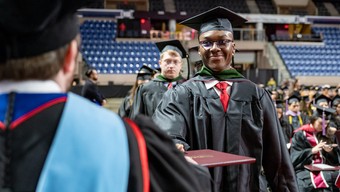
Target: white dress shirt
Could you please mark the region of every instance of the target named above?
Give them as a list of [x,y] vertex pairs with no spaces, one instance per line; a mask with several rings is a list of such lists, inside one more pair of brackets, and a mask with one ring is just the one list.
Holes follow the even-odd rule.
[[222,81],[215,80],[211,81],[204,81],[205,85],[208,90],[212,88],[213,88],[218,95],[219,97],[221,93],[219,89],[214,86],[220,82],[224,82],[228,83],[228,86],[226,90],[228,95],[230,96],[231,90],[231,88],[233,84],[233,82],[227,81]]
[[[164,82],[164,84],[167,88],[170,82]],[[175,81],[173,83],[172,81],[172,86],[174,86],[178,83]]]
[[25,81],[0,81],[0,94],[4,94],[12,92],[21,93],[60,93],[62,92],[60,87],[55,81],[51,80],[44,80],[46,81],[38,80],[29,80]]

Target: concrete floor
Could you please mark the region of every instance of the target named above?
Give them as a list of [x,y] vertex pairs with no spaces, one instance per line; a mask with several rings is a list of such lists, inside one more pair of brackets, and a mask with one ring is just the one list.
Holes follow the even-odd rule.
[[120,106],[124,98],[108,98],[107,101],[106,105],[104,107],[110,110],[115,112],[116,113],[117,113]]

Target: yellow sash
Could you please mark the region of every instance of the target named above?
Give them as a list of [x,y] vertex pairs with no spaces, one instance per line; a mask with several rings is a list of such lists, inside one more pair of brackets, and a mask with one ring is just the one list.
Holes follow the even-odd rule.
[[[300,123],[301,127],[303,124],[303,122],[300,116],[301,115],[298,116]],[[289,116],[289,123],[292,124],[292,116]]]

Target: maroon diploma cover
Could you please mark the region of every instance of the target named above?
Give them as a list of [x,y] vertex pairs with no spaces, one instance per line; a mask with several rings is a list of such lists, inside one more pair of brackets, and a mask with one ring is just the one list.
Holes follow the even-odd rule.
[[340,170],[340,167],[338,166],[330,166],[333,168],[322,168],[316,167],[312,165],[304,165],[304,168],[310,171],[327,171]]
[[257,160],[254,158],[248,157],[221,152],[213,150],[205,149],[203,150],[198,150],[186,151],[183,155],[190,157],[194,160],[200,165],[207,167],[211,167],[226,166],[233,165],[251,163],[253,163]]

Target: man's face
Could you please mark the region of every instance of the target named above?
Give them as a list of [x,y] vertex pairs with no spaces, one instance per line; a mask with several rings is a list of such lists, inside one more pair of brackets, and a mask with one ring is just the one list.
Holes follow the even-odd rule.
[[300,106],[299,102],[293,102],[293,103],[289,105],[289,110],[290,110],[295,113],[296,113],[300,110]]
[[95,81],[98,79],[98,74],[96,70],[93,70],[91,75],[91,79]]
[[[225,47],[221,48],[217,47],[217,42],[214,42],[212,47],[210,49],[206,49],[200,45],[199,48],[199,55],[200,55],[205,66],[209,68],[214,71],[219,71],[226,70],[230,69],[231,59],[232,61],[232,56],[235,52],[235,43],[231,42],[228,43]],[[222,31],[212,30],[214,31],[210,31],[203,33],[199,36],[199,40],[200,42],[207,41],[214,41],[225,40],[232,41],[233,39],[233,35],[231,32],[227,31]]]
[[171,55],[167,52],[165,52],[163,56],[162,60],[159,61],[160,69],[161,67],[161,72],[164,77],[168,79],[174,79],[178,77],[182,66],[182,60],[181,56],[173,56]]

